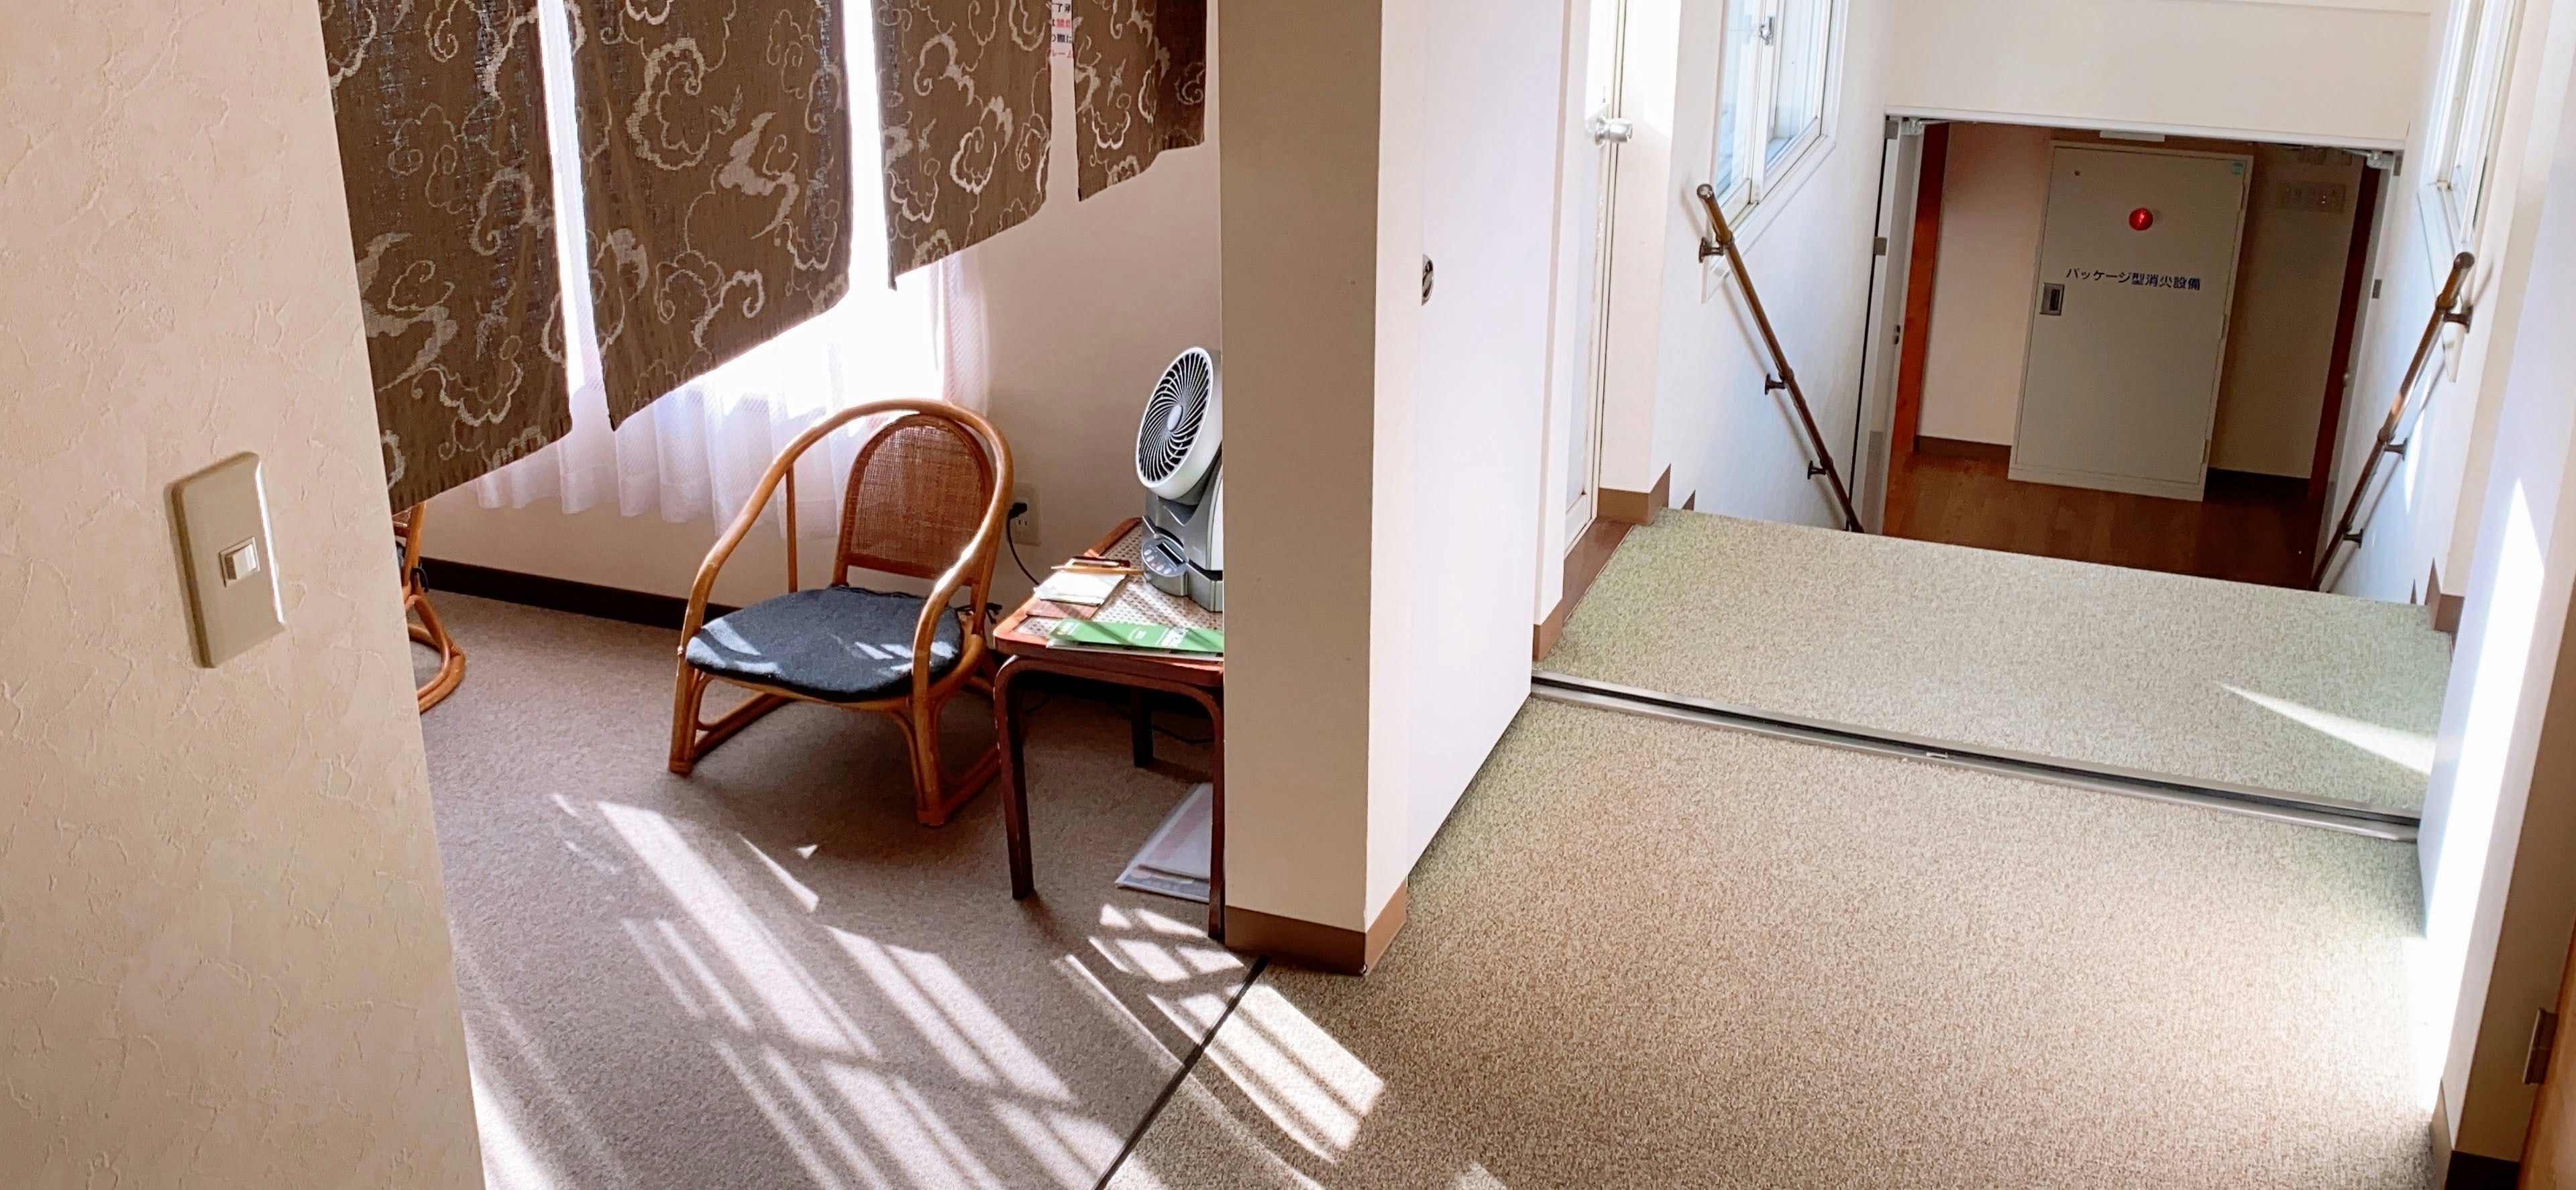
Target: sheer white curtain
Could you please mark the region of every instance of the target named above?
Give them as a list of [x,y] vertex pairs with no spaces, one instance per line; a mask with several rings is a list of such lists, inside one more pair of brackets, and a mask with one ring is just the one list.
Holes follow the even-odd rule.
[[[892,397],[956,400],[972,406],[972,360],[953,348],[974,348],[975,336],[949,324],[966,308],[955,257],[916,271],[888,290],[873,81],[872,23],[859,3],[848,21],[855,170],[852,281],[848,297],[831,309],[658,400],[613,432],[609,429],[588,289],[583,212],[574,129],[568,32],[560,4],[538,5],[548,62],[548,127],[554,159],[559,255],[563,268],[573,428],[563,440],[474,482],[480,506],[515,508],[554,498],[568,514],[613,502],[625,516],[656,514],[668,522],[731,521],[779,450],[828,413],[864,401]],[[842,484],[872,422],[862,420],[807,453],[797,472],[799,535],[828,536],[836,530]],[[763,517],[775,523],[783,498],[772,498]]]

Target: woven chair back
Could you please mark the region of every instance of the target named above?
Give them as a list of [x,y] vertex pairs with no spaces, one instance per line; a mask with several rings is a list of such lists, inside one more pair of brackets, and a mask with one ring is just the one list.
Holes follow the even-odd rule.
[[922,579],[936,578],[954,564],[970,545],[995,493],[994,462],[985,446],[964,422],[918,411],[903,416],[882,428],[863,446],[852,466],[842,514],[834,582],[846,582],[850,569],[862,568]]

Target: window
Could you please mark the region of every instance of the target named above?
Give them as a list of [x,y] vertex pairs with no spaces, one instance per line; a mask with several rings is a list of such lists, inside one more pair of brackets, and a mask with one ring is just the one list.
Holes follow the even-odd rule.
[[[888,288],[880,178],[876,171],[875,104],[852,104],[854,221],[849,292],[838,304],[680,386],[610,431],[588,286],[567,284],[563,295],[572,427],[565,437],[474,482],[481,506],[521,508],[551,498],[568,514],[606,503],[631,516],[655,513],[671,523],[730,519],[748,498],[771,460],[804,430],[839,408],[881,397],[955,398],[980,396],[951,370],[945,319],[962,288],[956,257],[909,273]],[[535,5],[545,61],[561,276],[583,278],[587,238],[575,122],[571,29],[559,4]],[[838,432],[799,466],[798,518],[805,533],[830,533],[838,523],[840,482],[874,423],[865,421]],[[874,62],[870,22],[853,21],[847,61]],[[774,498],[763,510],[763,521],[776,523],[782,502]]]
[[2519,7],[2517,0],[2461,0],[2454,7],[2446,39],[2440,90],[2436,94],[2435,124],[2428,137],[2426,182],[2437,202],[2454,248],[2464,248],[2474,239],[2487,195],[2487,176],[2494,149],[2515,22]]
[[1714,183],[1727,210],[1739,211],[1755,204],[1824,133],[1834,0],[1727,0],[1722,37]]

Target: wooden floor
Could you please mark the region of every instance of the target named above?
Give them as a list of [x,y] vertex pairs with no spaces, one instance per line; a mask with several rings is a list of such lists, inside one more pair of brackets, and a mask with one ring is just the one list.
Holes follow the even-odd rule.
[[2308,505],[2304,481],[2212,470],[2204,500],[2197,502],[2012,481],[2001,459],[1914,453],[1894,461],[1885,529],[1892,536],[2275,586],[2308,586],[2320,510]]

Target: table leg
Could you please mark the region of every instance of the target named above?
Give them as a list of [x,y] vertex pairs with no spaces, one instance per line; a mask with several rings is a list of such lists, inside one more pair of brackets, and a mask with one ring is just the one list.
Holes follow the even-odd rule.
[[1211,723],[1210,756],[1211,795],[1208,932],[1210,939],[1222,942],[1225,932],[1225,773],[1223,751],[1224,722],[1221,700],[1201,689],[1192,694],[1207,711]]
[[1023,749],[1023,725],[1015,703],[1019,659],[1005,659],[994,676],[992,697],[1001,752],[1001,772],[1004,788],[1004,810],[1013,899],[1025,899],[1035,894],[1027,817],[1026,776]]
[[1148,691],[1140,687],[1130,687],[1131,748],[1134,766],[1140,768],[1150,766],[1154,759],[1154,747],[1152,715]]

